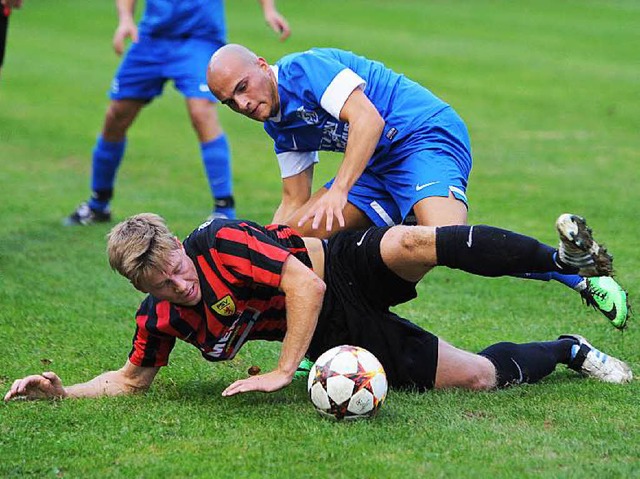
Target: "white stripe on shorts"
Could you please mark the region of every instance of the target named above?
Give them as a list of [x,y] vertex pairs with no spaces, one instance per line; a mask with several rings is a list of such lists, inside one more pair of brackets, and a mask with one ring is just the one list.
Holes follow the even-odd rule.
[[391,217],[389,215],[377,201],[372,201],[370,204],[371,207],[388,226],[392,226],[395,224]]

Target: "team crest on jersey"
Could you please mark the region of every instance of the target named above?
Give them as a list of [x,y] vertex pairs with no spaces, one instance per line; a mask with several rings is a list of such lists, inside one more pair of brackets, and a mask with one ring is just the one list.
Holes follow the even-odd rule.
[[308,124],[313,125],[318,123],[318,114],[314,111],[308,111],[304,109],[303,105],[296,110],[296,115]]
[[219,314],[223,316],[230,316],[234,314],[236,310],[236,307],[230,295],[227,295],[210,307],[214,312]]

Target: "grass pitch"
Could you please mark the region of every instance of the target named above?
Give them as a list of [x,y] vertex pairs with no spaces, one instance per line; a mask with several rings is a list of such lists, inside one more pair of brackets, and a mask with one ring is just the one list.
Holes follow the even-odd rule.
[[[267,369],[275,364],[278,345],[256,342],[245,347],[233,362],[211,366],[186,344],[179,344],[147,396],[0,405],[0,477],[491,477],[640,477],[638,381],[623,387],[583,380],[561,367],[541,384],[490,393],[435,392],[424,395],[392,392],[376,420],[340,425],[318,418],[307,398],[303,380],[276,394],[221,398],[222,389],[256,363]],[[614,254],[619,279],[636,299],[640,288],[640,259],[637,251],[638,217],[639,83],[640,8],[636,1],[400,1],[278,2],[294,29],[290,41],[279,44],[264,23],[254,0],[227,1],[230,41],[245,44],[272,61],[289,52],[316,46],[337,46],[375,58],[418,81],[452,104],[469,124],[475,160],[469,187],[470,222],[505,226],[555,244],[553,221],[563,211],[582,214]],[[54,369],[70,385],[124,364],[133,331],[133,314],[142,296],[109,270],[104,252],[107,226],[65,230],[60,220],[88,195],[90,153],[107,104],[106,91],[118,63],[110,44],[116,18],[112,2],[69,0],[50,2],[31,0],[12,15],[5,64],[0,82],[0,339],[0,389],[6,391],[15,377]],[[476,351],[495,341],[549,340],[564,332],[580,332],[602,349],[624,359],[640,374],[640,335],[633,319],[624,335],[610,327],[602,316],[581,306],[578,295],[559,285],[512,279],[484,279],[444,270],[431,272],[421,285],[419,298],[398,312],[459,346]],[[168,86],[163,97],[147,108],[132,129],[113,204],[116,220],[145,210],[161,213],[177,233],[184,236],[207,216],[210,204],[196,142],[181,98]],[[240,215],[267,223],[279,200],[280,182],[271,144],[259,124],[222,110],[221,116],[233,149],[236,198]],[[323,155],[316,176],[318,186],[337,169],[339,155]]]

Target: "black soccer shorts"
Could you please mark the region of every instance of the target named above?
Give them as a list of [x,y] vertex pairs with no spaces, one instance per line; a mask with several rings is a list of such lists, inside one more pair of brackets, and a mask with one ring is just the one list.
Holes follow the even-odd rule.
[[438,339],[435,335],[400,317],[390,311],[390,307],[410,300],[416,297],[415,283],[406,281],[399,277],[384,264],[380,251],[380,242],[389,227],[372,227],[365,231],[339,232],[325,243],[325,280],[327,288],[318,324],[309,351],[309,356],[314,360],[325,351],[337,345],[348,344],[363,347],[373,353],[380,361],[385,369],[390,387],[423,390],[434,388],[438,351]]

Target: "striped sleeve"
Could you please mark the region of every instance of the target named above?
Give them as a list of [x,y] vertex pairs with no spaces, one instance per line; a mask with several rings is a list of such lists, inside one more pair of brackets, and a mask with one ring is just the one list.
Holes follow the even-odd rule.
[[226,268],[233,276],[245,282],[277,288],[280,284],[282,269],[285,261],[291,253],[285,246],[280,244],[260,226],[247,223],[240,223],[233,225],[229,225],[219,229],[216,235],[214,253],[220,261],[220,266]]
[[167,301],[159,301],[149,295],[141,305],[136,314],[136,329],[133,339],[133,347],[129,354],[129,361],[136,366],[145,367],[159,367],[167,365],[169,356],[175,344],[176,336],[163,332],[160,328],[167,329],[179,314]]

